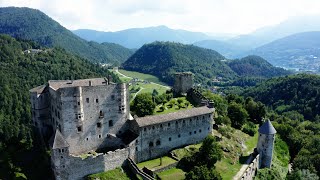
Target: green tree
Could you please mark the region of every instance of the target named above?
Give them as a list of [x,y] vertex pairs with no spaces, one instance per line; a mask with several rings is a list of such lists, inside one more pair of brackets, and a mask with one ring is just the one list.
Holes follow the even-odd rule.
[[204,165],[202,166],[197,166],[193,168],[190,172],[186,173],[186,175],[185,179],[188,180],[220,180],[222,179],[219,173],[213,168],[208,168],[208,167]]
[[228,106],[228,117],[230,118],[231,122],[231,126],[238,129],[242,129],[241,128],[248,118],[249,116],[247,112],[242,106],[243,105],[234,102],[230,102],[232,103]]
[[133,102],[130,108],[140,117],[142,117],[148,115],[152,115],[154,111],[156,105],[155,104],[152,99],[152,97],[151,93],[140,93],[142,94],[138,94],[133,101]]

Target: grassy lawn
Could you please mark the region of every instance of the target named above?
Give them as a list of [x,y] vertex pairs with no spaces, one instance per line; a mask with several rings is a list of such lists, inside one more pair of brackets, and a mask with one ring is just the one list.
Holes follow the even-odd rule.
[[116,169],[100,173],[90,175],[85,179],[90,180],[97,180],[95,179],[104,180],[130,180],[130,178],[123,172],[121,168],[116,168]]
[[158,77],[148,74],[141,73],[133,71],[122,70],[122,69],[120,70],[119,68],[119,72],[127,76],[134,78],[136,78],[149,81],[152,82],[164,85],[166,85],[166,84],[160,81]]
[[[193,107],[192,104],[187,101],[185,97],[179,97],[179,98],[175,98],[169,102],[165,103],[165,105],[160,105],[156,106],[154,114],[165,114],[173,112],[176,112],[180,110],[189,109]],[[179,99],[182,101],[183,107],[182,106],[179,110],[178,103],[179,105],[178,100]],[[160,110],[160,107],[163,106],[165,107],[165,110],[163,111]],[[187,102],[188,106],[186,106],[186,104]],[[172,105],[170,108],[170,104]]]
[[141,87],[145,88],[140,92],[143,93],[152,93],[155,88],[157,90],[159,94],[162,94],[166,92],[166,90],[168,90],[170,89],[162,86],[160,86],[156,84],[151,84],[152,83],[148,84],[141,84]]
[[141,170],[144,167],[146,167],[150,169],[154,170],[167,166],[176,162],[177,162],[177,161],[169,157],[165,156],[163,157],[162,158],[162,164],[160,167],[160,158],[155,159],[143,162],[137,164],[137,165]]
[[158,175],[161,179],[162,180],[183,180],[185,177],[185,172],[180,169],[176,168],[173,168],[169,169],[165,171],[158,173]]

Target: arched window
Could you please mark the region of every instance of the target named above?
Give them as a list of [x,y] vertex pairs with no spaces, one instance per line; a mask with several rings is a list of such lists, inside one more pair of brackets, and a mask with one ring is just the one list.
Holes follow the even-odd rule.
[[160,140],[157,140],[156,143],[157,146],[161,145],[161,144]]

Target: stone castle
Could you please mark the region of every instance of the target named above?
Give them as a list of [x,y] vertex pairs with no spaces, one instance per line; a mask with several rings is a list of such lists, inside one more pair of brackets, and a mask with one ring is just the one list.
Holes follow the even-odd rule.
[[[53,171],[56,179],[81,179],[90,174],[111,170],[126,164],[128,158],[136,163],[155,158],[163,155],[175,148],[197,143],[204,139],[207,135],[212,133],[212,129],[214,122],[213,116],[214,110],[213,104],[208,102],[203,106],[186,110],[166,114],[132,118],[130,114],[128,85],[123,83],[119,84],[112,83],[110,79],[102,78],[97,78],[93,79],[69,80],[50,80],[47,84],[34,88],[30,90],[32,107],[32,117],[34,126],[36,127],[43,143],[50,147],[51,151],[51,162]],[[268,126],[260,134],[267,132],[267,135],[260,135],[259,139],[258,150],[266,154],[266,158],[262,161],[271,160],[275,128]],[[186,93],[192,86],[192,74],[188,73],[178,73],[176,77],[177,82],[174,87],[174,91],[181,94]],[[268,168],[272,162],[268,162],[263,165]],[[269,145],[272,141],[271,154]],[[182,82],[186,78],[188,83]]]
[[115,84],[104,78],[98,78],[94,79],[70,80],[51,80],[47,84],[31,89],[32,116],[34,125],[38,131],[43,142],[51,148],[51,154],[52,168],[56,179],[81,179],[87,175],[110,170],[124,165],[129,157],[136,162],[139,162],[158,157],[163,155],[175,148],[199,142],[212,132],[212,127],[214,123],[213,116],[214,109],[213,104],[167,114],[133,118],[130,114],[129,99],[129,93],[127,84]]

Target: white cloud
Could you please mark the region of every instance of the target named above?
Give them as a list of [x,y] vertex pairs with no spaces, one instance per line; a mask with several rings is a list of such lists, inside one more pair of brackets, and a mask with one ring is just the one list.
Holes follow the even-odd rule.
[[320,0],[196,0],[163,0],[159,1],[151,0],[59,0],[0,0],[0,7],[9,6],[29,7],[38,9],[44,12],[67,28],[72,29],[84,28],[101,30],[106,31],[114,31],[128,28],[164,25],[175,28],[206,32],[235,33],[247,33],[264,26],[276,24],[292,16],[314,14],[319,14]]

